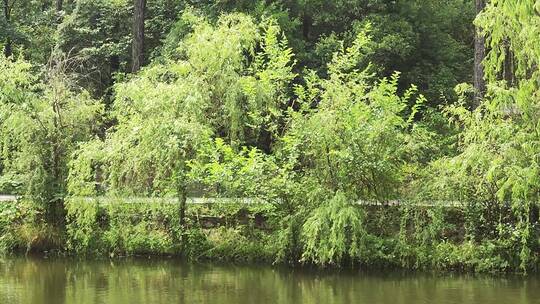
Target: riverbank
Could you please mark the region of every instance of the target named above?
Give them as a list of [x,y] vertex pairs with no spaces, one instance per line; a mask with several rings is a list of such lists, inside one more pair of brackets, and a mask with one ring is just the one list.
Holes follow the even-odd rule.
[[[136,203],[121,199],[99,200],[71,199],[66,204],[66,220],[64,229],[52,227],[44,222],[41,211],[28,201],[20,201],[16,203],[2,203],[0,209],[0,245],[3,252],[60,252],[67,255],[113,257],[141,255],[170,256],[180,256],[192,260],[224,261],[238,263],[257,263],[295,265],[318,265],[305,259],[306,245],[292,219],[285,221],[278,208],[270,204],[190,204],[187,215],[186,229],[181,229],[177,205],[156,200]],[[320,265],[326,267],[401,268],[405,269],[472,272],[536,272],[538,268],[538,251],[532,252],[528,264],[522,265],[519,238],[471,240],[465,237],[464,231],[467,219],[459,208],[451,207],[442,208],[421,206],[355,206],[365,213],[361,237],[357,238],[359,251],[346,257],[342,264]]]

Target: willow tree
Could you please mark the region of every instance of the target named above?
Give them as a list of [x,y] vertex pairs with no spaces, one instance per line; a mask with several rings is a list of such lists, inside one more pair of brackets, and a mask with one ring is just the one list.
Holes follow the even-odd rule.
[[[538,68],[540,64],[540,7],[538,1],[523,1],[499,0],[489,2],[476,21],[486,39],[487,46],[490,50],[484,61],[484,66],[488,89],[487,94],[482,104],[475,111],[469,111],[458,105],[447,110],[463,130],[458,147],[460,154],[454,157],[442,159],[434,163],[434,173],[437,178],[426,184],[431,185],[430,194],[434,197],[464,202],[465,209],[481,212],[469,217],[467,236],[474,241],[491,243],[515,253],[506,257],[507,266],[513,269],[520,267],[526,271],[539,260],[537,222],[540,197],[540,168],[538,156],[540,149],[540,127],[538,123],[540,116],[540,72]],[[505,70],[508,57],[512,58],[514,82],[505,81]]]
[[79,195],[93,195],[103,190],[107,195],[178,197],[180,218],[183,223],[186,204],[188,182],[187,178],[188,162],[195,157],[200,146],[210,139],[212,132],[205,121],[204,114],[199,103],[202,98],[195,82],[188,81],[184,78],[187,67],[186,63],[176,63],[168,67],[157,66],[143,70],[139,75],[127,82],[115,86],[116,97],[113,108],[113,114],[118,124],[109,131],[104,141],[97,139],[82,146],[71,168],[70,189],[71,193]]
[[180,220],[183,225],[187,197],[190,187],[195,184],[196,178],[192,178],[190,163],[199,157],[201,151],[213,143],[212,138],[218,137],[235,146],[244,145],[248,140],[246,134],[253,138],[263,132],[276,133],[278,128],[276,122],[281,115],[280,109],[287,100],[283,84],[292,79],[290,53],[280,35],[279,28],[269,21],[258,27],[251,18],[240,14],[225,15],[214,25],[205,20],[190,13],[185,13],[182,22],[190,22],[192,31],[184,34],[184,38],[177,43],[173,54],[162,63],[147,67],[128,81],[115,85],[115,97],[112,114],[117,123],[108,133],[104,141],[98,139],[82,146],[71,165],[70,192],[75,195],[90,195],[101,193],[123,195],[162,196],[178,197]]
[[67,166],[72,153],[80,142],[89,140],[99,126],[99,119],[102,107],[98,101],[92,99],[89,94],[76,88],[64,72],[69,60],[53,60],[45,74],[36,73],[36,67],[22,60],[12,61],[0,58],[0,145],[4,169],[2,173],[10,176],[13,181],[22,185],[20,191],[42,205],[45,209],[49,220],[60,223],[63,219],[63,199],[66,194]]

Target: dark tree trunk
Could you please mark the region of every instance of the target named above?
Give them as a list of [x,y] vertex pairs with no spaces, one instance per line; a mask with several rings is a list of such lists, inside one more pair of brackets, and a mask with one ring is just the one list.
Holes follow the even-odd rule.
[[56,11],[58,12],[63,10],[63,0],[56,0]]
[[504,63],[504,74],[503,72],[504,79],[509,87],[515,85],[514,66],[513,53],[509,45],[508,47],[508,44],[505,48],[506,51]]
[[181,254],[185,254],[187,239],[186,213],[187,205],[187,190],[184,182],[182,180],[178,190],[179,208],[179,221],[181,232],[180,240],[181,246]]
[[143,58],[144,36],[144,26],[145,16],[146,0],[134,0],[133,30],[132,53],[132,72],[137,72],[140,68],[143,63],[144,57]]
[[304,39],[309,40],[310,31],[312,23],[312,19],[310,15],[308,13],[304,12],[303,14],[302,23],[302,32]]
[[[9,0],[3,0],[3,8],[4,18],[9,25],[10,21],[10,13]],[[10,57],[12,54],[12,42],[10,37],[8,36],[5,43],[4,49],[4,53],[5,57]]]
[[9,37],[6,39],[6,43],[4,47],[4,55],[6,58],[11,56],[12,54],[12,46],[11,39]]
[[186,224],[185,218],[187,203],[187,197],[186,192],[184,187],[179,194],[179,202],[180,200],[179,213],[180,225],[182,228],[183,230],[185,227],[185,222]]
[[[475,34],[475,41],[474,74],[474,105],[475,107],[479,106],[483,98],[486,91],[486,85],[484,77],[484,71],[482,63],[484,59],[486,54],[485,45],[485,41],[484,36],[480,33],[480,29],[476,27]],[[485,0],[475,0],[477,14],[483,10],[485,6]]]

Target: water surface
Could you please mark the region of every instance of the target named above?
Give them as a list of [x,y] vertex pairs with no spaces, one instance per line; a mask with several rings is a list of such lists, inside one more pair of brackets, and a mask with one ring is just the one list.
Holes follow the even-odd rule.
[[255,267],[202,264],[188,264],[172,260],[137,259],[89,261],[28,257],[24,258],[0,258],[0,303],[13,304],[106,304],[205,303],[231,304],[302,303],[354,303],[379,304],[458,303],[511,304],[540,303],[540,281],[538,277],[505,277],[411,274],[404,274],[384,272],[370,273],[355,271],[329,272],[282,269],[259,266]]

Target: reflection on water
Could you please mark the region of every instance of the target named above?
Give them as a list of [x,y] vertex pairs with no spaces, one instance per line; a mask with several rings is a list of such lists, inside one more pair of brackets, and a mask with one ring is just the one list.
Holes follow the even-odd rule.
[[105,303],[109,304],[200,303],[236,304],[295,303],[396,303],[478,303],[517,304],[540,303],[540,280],[536,277],[480,277],[462,276],[404,275],[385,273],[374,274],[343,272],[326,273],[279,269],[265,267],[221,266],[202,264],[188,264],[171,260],[147,260],[83,261],[64,259],[21,258],[0,258],[0,303],[19,304],[91,304]]

